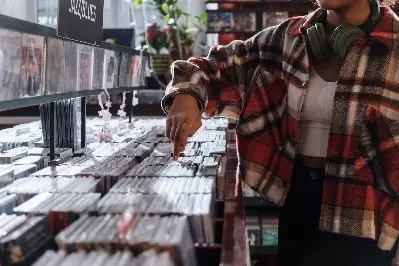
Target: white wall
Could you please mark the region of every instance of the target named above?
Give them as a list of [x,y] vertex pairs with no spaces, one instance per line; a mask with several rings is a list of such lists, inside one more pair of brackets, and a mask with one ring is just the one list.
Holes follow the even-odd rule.
[[0,13],[5,15],[14,17],[20,19],[32,22],[36,22],[37,14],[37,9],[36,0],[0,0]]
[[126,0],[104,0],[104,28],[126,28],[130,27],[130,5],[131,5],[130,1]]

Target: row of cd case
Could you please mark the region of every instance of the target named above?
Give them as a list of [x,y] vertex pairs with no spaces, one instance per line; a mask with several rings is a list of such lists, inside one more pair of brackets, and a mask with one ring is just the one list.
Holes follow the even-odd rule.
[[0,101],[13,100],[28,97],[70,92],[120,87],[145,86],[145,57],[138,55],[137,56],[96,47],[71,42],[64,40],[33,35],[5,29],[0,29]]

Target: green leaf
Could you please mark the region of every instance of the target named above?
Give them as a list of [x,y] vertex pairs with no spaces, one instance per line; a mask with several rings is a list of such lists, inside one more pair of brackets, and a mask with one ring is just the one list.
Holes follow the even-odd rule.
[[207,13],[204,12],[202,13],[198,16],[198,18],[201,22],[205,22],[207,19]]
[[164,21],[167,23],[169,23],[170,18],[170,14],[168,14],[164,16]]
[[176,8],[175,12],[176,10],[176,17],[177,19],[180,18],[183,12],[180,8]]
[[141,6],[143,2],[143,0],[135,0],[134,2],[134,6],[137,7]]
[[169,11],[169,7],[167,3],[163,3],[162,6],[162,11],[166,13],[166,15]]

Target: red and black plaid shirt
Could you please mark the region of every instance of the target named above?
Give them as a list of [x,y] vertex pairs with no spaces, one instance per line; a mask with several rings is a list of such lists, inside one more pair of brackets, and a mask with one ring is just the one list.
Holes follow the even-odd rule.
[[[237,136],[241,178],[254,189],[276,203],[282,205],[289,189],[297,147],[302,109],[309,82],[311,65],[303,34],[315,18],[317,11],[308,16],[292,18],[278,26],[266,29],[247,41],[234,41],[230,45],[213,47],[207,58],[193,58],[187,61],[178,61],[172,67],[173,80],[168,87],[162,108],[167,112],[173,95],[182,93],[194,96],[206,115],[238,117]],[[367,39],[358,40],[351,48],[341,70],[334,100],[326,166],[320,229],[326,231],[378,240],[378,245],[385,250],[391,250],[399,238],[399,18],[388,8],[382,8],[383,16]]]

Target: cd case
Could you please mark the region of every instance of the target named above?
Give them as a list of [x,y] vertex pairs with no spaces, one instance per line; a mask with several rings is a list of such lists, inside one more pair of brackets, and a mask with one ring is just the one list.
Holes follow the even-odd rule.
[[0,29],[0,49],[1,53],[0,68],[0,100],[2,101],[18,99],[20,96],[20,84],[22,73],[21,69],[22,35],[21,33],[4,29]]
[[40,36],[33,35],[27,34],[23,34],[22,37],[21,62],[20,89],[20,97],[40,96],[43,93],[44,69],[45,38]]

